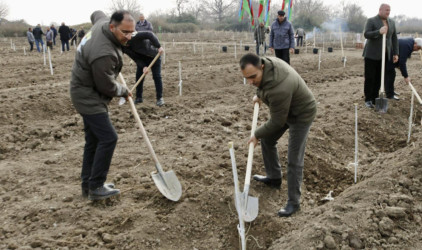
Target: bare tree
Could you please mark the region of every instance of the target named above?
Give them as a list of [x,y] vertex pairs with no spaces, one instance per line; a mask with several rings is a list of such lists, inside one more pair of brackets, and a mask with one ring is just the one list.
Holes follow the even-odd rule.
[[187,12],[195,17],[196,20],[200,19],[200,15],[205,11],[203,11],[204,7],[202,2],[200,1],[195,0],[191,0],[188,4]]
[[183,13],[184,11],[184,5],[188,3],[188,0],[175,0],[176,4],[176,9],[178,13],[179,18]]
[[221,23],[227,15],[228,12],[234,4],[236,1],[236,3],[239,1],[231,0],[204,0],[203,2],[205,7],[210,14],[212,16],[216,18],[219,23]]
[[130,12],[131,14],[135,19],[136,20],[140,13],[141,7],[136,0],[112,0],[111,3],[110,12],[114,12],[118,10],[126,10]]
[[324,5],[322,0],[296,0],[293,10],[293,19],[296,27],[301,27],[309,30],[315,27],[320,27],[323,22],[329,18],[327,13],[329,13],[329,8]]
[[0,1],[0,19],[1,19],[7,16],[9,11],[9,10],[8,6],[4,3],[2,2],[4,1]]

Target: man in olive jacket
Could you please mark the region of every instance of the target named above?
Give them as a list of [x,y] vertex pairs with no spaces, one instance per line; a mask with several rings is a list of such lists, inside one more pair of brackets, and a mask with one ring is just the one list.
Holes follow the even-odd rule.
[[368,19],[365,25],[364,35],[367,40],[363,53],[364,61],[365,59],[364,74],[365,78],[364,83],[365,105],[369,108],[374,108],[375,99],[379,97],[379,91],[381,86],[382,58],[382,40],[383,34],[386,34],[386,62],[392,59],[395,64],[398,60],[399,49],[395,25],[393,20],[389,18],[390,10],[390,6],[386,4],[382,4],[379,9],[379,14],[376,16]]
[[289,129],[288,160],[287,172],[288,200],[286,207],[277,212],[279,216],[285,217],[289,216],[300,209],[301,186],[303,177],[304,155],[307,137],[312,123],[316,114],[316,102],[312,93],[304,81],[295,70],[282,60],[274,57],[268,58],[255,55],[250,53],[243,56],[240,60],[240,65],[243,75],[249,83],[257,87],[257,93],[253,100],[255,102],[264,102],[269,108],[271,117],[266,123],[256,129],[254,135],[249,139],[248,144],[252,143],[256,146],[259,140],[261,141],[261,146],[264,162],[266,172],[266,176],[254,175],[254,179],[272,187],[280,188],[281,184],[282,175],[280,162],[276,145],[280,137]]
[[76,110],[81,114],[84,123],[85,143],[81,175],[82,183],[82,195],[92,200],[104,199],[119,194],[119,190],[114,188],[114,184],[104,184],[106,179],[117,140],[117,135],[108,115],[108,105],[113,97],[127,97],[132,95],[128,89],[117,82],[116,79],[123,66],[122,55],[122,48],[131,38],[132,33],[135,29],[135,23],[133,17],[126,11],[116,11],[109,19],[102,11],[96,11],[90,16],[93,26],[83,39],[78,47],[73,66],[70,85],[70,93],[72,102]]

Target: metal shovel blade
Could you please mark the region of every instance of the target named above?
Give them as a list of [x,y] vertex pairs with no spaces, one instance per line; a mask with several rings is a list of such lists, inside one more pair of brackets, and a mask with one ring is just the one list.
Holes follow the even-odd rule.
[[386,113],[388,109],[388,99],[383,97],[385,96],[381,93],[379,98],[376,98],[375,103],[375,110],[378,112],[382,113]]
[[155,184],[159,190],[164,196],[170,200],[174,201],[178,201],[180,198],[182,194],[182,188],[180,183],[177,177],[174,172],[171,169],[170,171],[159,173],[151,173],[152,178]]
[[[238,207],[235,208],[243,215],[243,220],[247,222],[251,222],[251,221],[255,220],[258,214],[259,209],[259,205],[258,199],[257,197],[247,196],[247,200],[246,207],[243,207],[243,205],[241,205],[240,212]],[[243,192],[240,195],[240,200],[241,204],[246,204],[245,203],[245,196]]]

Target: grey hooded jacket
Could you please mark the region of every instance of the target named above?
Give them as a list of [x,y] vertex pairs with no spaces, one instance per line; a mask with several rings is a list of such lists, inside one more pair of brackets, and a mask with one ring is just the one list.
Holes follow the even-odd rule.
[[109,18],[101,11],[96,11],[91,15],[91,19],[93,26],[83,39],[78,47],[72,70],[70,86],[70,93],[72,102],[74,106],[79,113],[87,115],[108,112],[107,106],[113,97],[124,96],[128,96],[128,90],[116,81],[116,79],[123,66],[121,45],[109,28]]

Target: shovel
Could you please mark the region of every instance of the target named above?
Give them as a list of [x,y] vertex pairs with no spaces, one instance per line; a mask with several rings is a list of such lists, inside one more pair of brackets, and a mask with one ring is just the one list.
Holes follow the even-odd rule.
[[[240,196],[241,208],[243,211],[243,217],[244,221],[249,222],[253,221],[257,217],[258,213],[258,198],[250,196],[248,194],[250,186],[251,173],[252,169],[253,156],[254,148],[254,144],[250,143],[249,148],[247,164],[245,180],[244,189]],[[254,106],[253,120],[252,123],[251,136],[253,136],[256,129],[259,109],[259,105],[257,101]]]
[[384,87],[385,79],[385,61],[386,41],[386,34],[383,34],[382,47],[382,66],[381,71],[382,69],[381,76],[381,91],[379,97],[380,98],[376,98],[375,103],[375,110],[378,112],[382,113],[386,113],[388,109],[388,99],[386,98],[384,98],[385,91]]
[[[151,173],[152,178],[155,184],[159,190],[164,196],[170,200],[174,201],[178,201],[182,194],[182,188],[180,182],[175,174],[172,170],[165,172],[163,170],[153,149],[149,139],[148,138],[145,129],[139,116],[132,98],[128,96],[128,98],[132,113],[135,118],[137,122],[142,135],[145,141],[155,163],[155,168],[156,166],[157,173]],[[127,86],[125,81],[121,73],[119,73],[119,78],[121,82],[124,86]]]
[[233,176],[234,180],[235,200],[236,210],[238,214],[239,223],[238,226],[238,231],[240,236],[241,242],[242,250],[246,249],[245,226],[243,215],[243,210],[241,209],[242,205],[241,200],[241,192],[240,192],[238,179],[237,170],[234,151],[233,142],[229,142],[228,147],[229,145],[229,150],[231,159]]

